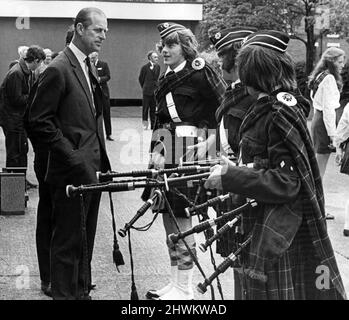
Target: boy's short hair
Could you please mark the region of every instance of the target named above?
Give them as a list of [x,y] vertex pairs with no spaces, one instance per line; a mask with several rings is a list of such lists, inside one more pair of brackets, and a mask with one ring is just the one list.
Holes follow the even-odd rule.
[[24,59],[26,62],[32,62],[37,59],[40,60],[45,60],[46,56],[45,53],[41,47],[34,45],[32,46],[30,46],[27,51],[26,56]]

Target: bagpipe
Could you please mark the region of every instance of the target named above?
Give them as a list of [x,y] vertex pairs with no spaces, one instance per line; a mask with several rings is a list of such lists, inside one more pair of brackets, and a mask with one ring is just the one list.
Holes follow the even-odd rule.
[[[124,237],[128,235],[131,266],[132,287],[131,292],[131,300],[138,300],[138,296],[134,280],[133,261],[130,232],[132,228],[139,231],[146,231],[151,227],[160,211],[156,212],[150,223],[145,226],[140,227],[136,227],[135,224],[156,202],[162,201],[167,211],[173,218],[178,231],[177,233],[169,235],[169,240],[175,243],[181,240],[185,245],[195,264],[198,268],[204,279],[201,288],[211,286],[212,299],[214,299],[214,292],[211,284],[213,279],[217,279],[218,287],[223,300],[223,296],[218,277],[224,268],[220,265],[217,270],[214,260],[211,245],[233,226],[240,222],[241,218],[241,212],[245,210],[249,207],[253,207],[258,204],[252,199],[242,206],[223,214],[219,217],[215,219],[209,219],[206,209],[220,202],[223,202],[231,197],[231,193],[214,197],[200,204],[197,203],[199,194],[203,188],[204,183],[209,176],[211,167],[217,164],[223,163],[221,159],[212,159],[210,160],[202,160],[187,162],[182,162],[180,166],[174,168],[138,170],[125,172],[118,172],[110,171],[105,173],[97,172],[98,183],[78,186],[66,185],[66,195],[71,198],[79,196],[82,200],[85,194],[96,192],[108,192],[109,196],[113,227],[114,238],[113,253],[113,261],[119,271],[118,266],[125,264],[121,253],[119,247],[116,235],[116,227],[113,203],[111,194],[114,192],[132,191],[138,188],[151,188],[153,191],[151,195],[136,212],[136,214],[121,228],[117,232],[119,236]],[[186,209],[187,217],[196,215],[201,218],[201,222],[189,230],[180,230],[167,197],[167,192],[172,192],[181,196],[188,206]],[[205,243],[200,244],[199,248],[204,252],[209,248],[211,253],[211,261],[216,272],[211,276],[207,278],[195,255],[185,241],[185,237],[191,234],[200,232],[204,232],[206,240]],[[190,199],[178,191],[178,187],[190,188],[197,187],[197,191],[194,199]],[[214,234],[212,227],[219,223],[227,223]],[[211,229],[210,233],[206,232]],[[202,288],[201,292],[205,292]]]

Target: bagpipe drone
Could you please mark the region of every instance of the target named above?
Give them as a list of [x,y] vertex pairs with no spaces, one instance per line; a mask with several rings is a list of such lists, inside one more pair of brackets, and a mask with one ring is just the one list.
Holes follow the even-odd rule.
[[[131,300],[139,300],[134,279],[133,261],[130,230],[146,231],[152,226],[159,212],[154,209],[154,203],[162,201],[165,207],[174,220],[178,232],[169,235],[169,240],[175,243],[182,240],[204,279],[203,283],[198,284],[197,288],[200,293],[206,292],[206,288],[210,285],[212,298],[214,301],[214,291],[211,283],[216,278],[219,292],[223,300],[221,287],[218,276],[228,268],[238,255],[250,243],[250,237],[241,243],[238,248],[217,267],[215,263],[211,246],[214,242],[235,225],[240,223],[242,212],[248,208],[256,206],[256,201],[250,200],[243,205],[239,207],[224,213],[216,219],[210,219],[207,213],[207,209],[231,198],[232,194],[225,194],[212,197],[201,204],[197,203],[199,194],[204,190],[203,186],[210,173],[211,167],[222,162],[221,158],[209,160],[184,162],[178,167],[166,169],[153,169],[118,172],[111,171],[103,173],[97,172],[98,183],[78,186],[66,185],[66,193],[69,198],[78,196],[83,199],[84,194],[96,192],[109,192],[109,197],[114,237],[113,252],[113,261],[119,271],[118,267],[125,264],[117,242],[114,208],[111,194],[115,192],[131,191],[140,188],[152,188],[152,193],[131,219],[121,228],[117,232],[119,236],[124,237],[128,235],[131,266],[132,285],[131,290]],[[195,255],[184,240],[189,234],[204,232],[206,241],[198,246],[205,253],[209,247],[214,270],[214,274],[207,278]],[[170,191],[181,197],[187,204],[186,212],[187,216],[198,216],[200,223],[189,230],[180,230],[166,195]],[[135,223],[151,208],[155,214],[150,223],[142,227],[135,227]],[[194,199],[190,199],[185,195],[178,191],[178,187],[197,188]],[[212,228],[219,223],[225,223],[215,234]],[[82,219],[82,233],[85,240],[83,223],[86,220]],[[83,216],[83,201],[81,200],[82,212]]]

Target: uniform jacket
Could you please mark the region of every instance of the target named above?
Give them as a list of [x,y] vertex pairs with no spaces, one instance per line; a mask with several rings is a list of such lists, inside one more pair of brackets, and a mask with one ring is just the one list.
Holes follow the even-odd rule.
[[[246,87],[241,85],[242,84],[237,84],[234,88],[230,85],[227,89],[225,93],[224,100],[219,108],[216,113],[216,118],[218,122],[223,121],[226,132],[226,136],[230,147],[234,154],[237,155],[239,146],[239,129],[244,117],[248,110],[255,101],[255,98],[249,95]],[[221,146],[219,141],[218,141],[216,145]],[[216,137],[220,138],[219,133]]]
[[97,74],[100,79],[100,81],[99,82],[102,89],[103,94],[107,97],[109,98],[110,96],[109,88],[107,83],[110,79],[110,71],[107,63],[103,61],[99,60],[97,60],[97,62],[95,66],[97,71]]
[[[215,113],[221,102],[224,94],[224,92],[220,92],[220,97],[217,98],[218,94],[213,91],[214,89],[208,80],[205,73],[205,68],[194,72],[183,82],[171,91],[178,115],[182,121],[191,123],[199,128],[208,128],[215,129],[217,124],[215,117]],[[160,124],[172,122],[167,106],[165,97],[161,93],[160,98],[157,95],[157,112],[158,120]],[[179,78],[182,73],[191,72],[192,68],[191,64],[187,62],[183,70],[177,73]],[[168,86],[166,85],[167,77],[171,82],[171,76],[166,76],[162,75],[160,78],[160,88]],[[224,89],[223,84],[220,89]]]
[[144,95],[148,95],[152,96],[153,95],[156,88],[157,88],[159,76],[160,74],[160,67],[158,64],[154,64],[154,66],[152,70],[150,69],[151,63],[149,62],[141,68],[140,72],[139,77],[138,79]]
[[[309,109],[309,103],[301,96],[296,96],[298,103],[294,106],[287,106],[287,99],[282,103],[273,95],[259,99],[250,109],[245,117],[240,129],[240,163],[245,165],[253,164],[253,168],[241,166],[237,167],[230,166],[227,172],[222,177],[223,189],[257,200],[258,206],[254,209],[244,213],[242,223],[243,232],[247,234],[252,231],[252,239],[248,252],[245,256],[245,272],[253,279],[258,279],[263,282],[268,280],[267,290],[270,298],[295,298],[291,272],[293,263],[306,266],[312,273],[319,264],[329,266],[331,285],[329,290],[322,291],[315,288],[315,284],[306,282],[308,299],[333,299],[339,296],[346,298],[331,244],[327,233],[321,180],[306,122],[306,115]],[[279,275],[288,280],[279,284],[276,280]],[[250,296],[258,296],[258,292],[251,287]],[[275,264],[279,264],[276,274],[273,268]]]
[[49,156],[46,180],[50,183],[58,185],[72,184],[77,185],[97,182],[96,171],[111,169],[106,152],[102,126],[102,103],[103,96],[99,85],[96,86],[94,98],[94,109],[91,93],[86,79],[77,59],[69,47],[66,47],[63,52],[52,62],[42,74],[39,80],[37,89],[28,113],[28,128],[32,137],[39,143],[49,144]]

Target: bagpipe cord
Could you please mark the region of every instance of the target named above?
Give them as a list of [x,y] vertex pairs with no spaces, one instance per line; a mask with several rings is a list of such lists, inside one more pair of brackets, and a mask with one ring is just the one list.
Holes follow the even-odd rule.
[[134,268],[132,251],[131,238],[131,232],[129,228],[128,232],[129,248],[130,259],[131,271],[131,279],[132,283],[131,288],[131,300],[139,300],[134,277]]
[[[195,206],[198,200],[200,192],[201,192],[202,186],[198,186],[198,189],[193,203],[186,195],[182,193],[176,188],[174,190],[177,195],[181,197],[191,206]],[[210,255],[212,266],[216,272],[217,268],[213,253],[212,246],[209,246],[210,250]],[[221,297],[222,301],[224,298],[222,288],[219,277],[217,275],[216,281],[217,279],[217,288]],[[200,209],[199,211],[200,213],[200,217],[198,214],[199,222],[201,222],[208,219],[208,218],[207,214]],[[210,285],[212,300],[215,300],[215,296],[214,291],[212,284]],[[205,231],[204,234],[206,241],[210,237],[209,233]],[[204,273],[203,276],[205,277]]]
[[82,255],[83,277],[83,290],[84,294],[83,299],[88,299],[89,295],[88,288],[88,279],[89,275],[88,262],[88,251],[87,244],[86,223],[86,214],[85,210],[84,199],[82,194],[80,194],[81,219],[80,220],[81,227],[82,243]]

